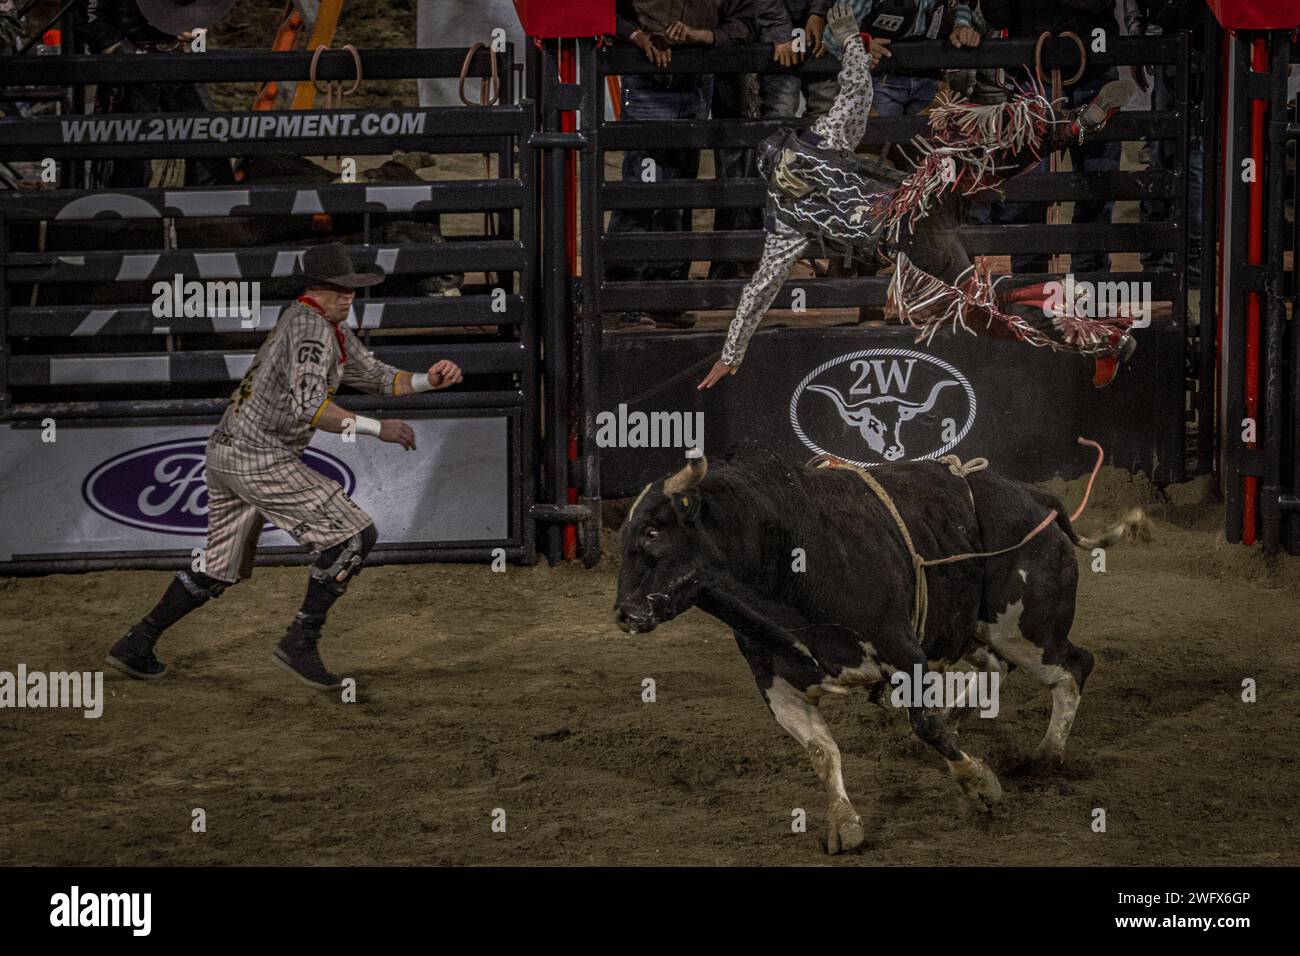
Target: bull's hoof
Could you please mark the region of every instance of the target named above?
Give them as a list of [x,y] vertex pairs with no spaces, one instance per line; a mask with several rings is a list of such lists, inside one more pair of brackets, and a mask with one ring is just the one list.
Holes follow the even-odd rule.
[[965,754],[962,762],[952,765],[953,773],[968,798],[979,808],[990,813],[994,807],[1002,798],[1002,789],[996,775],[981,761]]
[[1050,773],[1058,771],[1064,766],[1065,756],[1063,748],[1059,748],[1044,741],[1036,749],[1030,761],[1034,771],[1042,773]]
[[826,839],[825,850],[828,855],[836,855],[858,849],[865,842],[866,834],[860,818],[850,807],[838,812],[832,811]]

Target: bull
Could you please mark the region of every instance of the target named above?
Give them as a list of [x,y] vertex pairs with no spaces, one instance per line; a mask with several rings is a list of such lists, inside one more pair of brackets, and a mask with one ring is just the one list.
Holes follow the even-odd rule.
[[[1041,489],[984,470],[962,475],[935,461],[899,462],[872,470],[907,526],[916,552],[926,557],[982,553],[1014,546],[1055,508],[1058,518],[1022,546],[1002,555],[974,558],[921,570],[928,578],[928,610],[922,638],[913,626],[915,581],[910,552],[890,508],[850,469],[792,467],[761,447],[743,446],[712,472],[702,455],[690,460],[681,471],[642,490],[623,525],[615,620],[626,634],[647,633],[695,605],[730,626],[772,715],[806,752],[828,795],[826,851],[832,854],[857,848],[866,840],[865,825],[845,792],[839,750],[818,707],[824,697],[867,689],[878,699],[893,673],[923,674],[964,659],[1003,676],[1016,666],[1051,690],[1052,714],[1035,758],[1059,766],[1094,656],[1068,639],[1076,604],[1077,568],[1072,547],[1091,548],[1150,537],[1150,524],[1138,509],[1094,539],[1078,537],[1058,500]],[[1001,785],[991,767],[958,748],[948,708],[905,704],[912,732],[941,755],[962,791],[979,809],[989,810],[1001,798]],[[802,548],[803,563],[791,559]]]

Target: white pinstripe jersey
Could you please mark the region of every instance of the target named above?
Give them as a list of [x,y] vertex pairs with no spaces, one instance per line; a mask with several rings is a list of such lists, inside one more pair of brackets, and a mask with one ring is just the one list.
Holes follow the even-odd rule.
[[287,458],[301,458],[315,430],[315,423],[341,383],[371,394],[392,394],[398,370],[374,358],[346,323],[339,326],[344,336],[345,362],[334,327],[326,318],[304,303],[296,302],[286,308],[256,354],[213,433],[210,443],[225,446],[222,462],[252,472],[263,470]]

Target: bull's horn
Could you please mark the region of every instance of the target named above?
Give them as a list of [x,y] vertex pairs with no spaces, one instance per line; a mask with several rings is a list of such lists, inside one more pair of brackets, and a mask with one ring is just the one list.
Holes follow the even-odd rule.
[[900,421],[909,421],[919,415],[930,411],[936,403],[939,392],[945,387],[959,383],[951,380],[946,380],[935,383],[927,399],[923,404],[900,402]]
[[687,464],[682,470],[665,480],[662,488],[665,495],[672,495],[693,488],[704,478],[708,467],[707,459],[700,448],[691,448],[686,451]]

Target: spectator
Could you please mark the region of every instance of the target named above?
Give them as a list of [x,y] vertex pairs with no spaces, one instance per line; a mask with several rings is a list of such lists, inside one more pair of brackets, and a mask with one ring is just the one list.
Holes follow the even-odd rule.
[[[753,36],[748,18],[752,0],[618,0],[616,36],[637,46],[651,62],[661,67],[670,64],[673,46],[691,45],[712,46],[749,42]],[[712,75],[672,74],[632,74],[622,77],[622,118],[628,120],[703,119],[710,114],[714,84]],[[652,174],[656,182],[697,177],[699,166],[698,149],[629,150],[623,159],[623,181],[643,181],[643,174]],[[614,210],[608,230],[610,234],[644,231],[682,232],[691,231],[691,212],[685,209],[659,209],[655,210]],[[609,279],[645,281],[688,279],[690,261],[609,267],[606,274]],[[688,328],[695,319],[679,312],[639,312],[626,313],[620,321],[623,326],[648,326],[658,324]]]
[[[1155,35],[1185,31],[1191,34],[1191,50],[1194,58],[1202,48],[1202,17],[1205,12],[1199,3],[1193,4],[1185,0],[1125,0],[1126,27],[1130,35]],[[1196,288],[1200,286],[1201,264],[1203,178],[1203,144],[1199,136],[1193,135],[1190,141],[1187,158],[1188,206],[1187,214],[1188,238],[1188,283]],[[1171,111],[1174,107],[1174,83],[1176,79],[1176,66],[1169,64],[1155,69],[1151,84],[1151,108],[1158,111]],[[1176,160],[1177,142],[1172,140],[1148,140],[1149,171],[1169,169]],[[1173,211],[1167,200],[1143,200],[1139,207],[1139,219],[1144,222],[1165,222]],[[1143,251],[1141,260],[1143,271],[1164,272],[1173,269],[1173,251]],[[1142,89],[1147,89],[1149,67],[1134,68],[1134,78]],[[1196,82],[1197,72],[1193,69],[1190,88],[1194,101],[1201,85]]]
[[15,0],[0,0],[0,55],[7,55],[16,53],[21,49],[24,26],[23,19],[19,15]]
[[[850,0],[864,32],[875,38],[890,40],[895,44],[918,41],[946,36],[954,47],[977,47],[980,43],[980,34],[974,27],[971,9],[968,3],[955,0]],[[933,101],[938,89],[938,71],[934,69],[908,69],[887,65],[875,85],[874,111],[877,116],[888,117],[919,114]],[[833,37],[827,36],[824,51],[814,50],[816,56],[827,50],[838,55],[839,51]]]
[[[773,44],[773,60],[788,68],[798,66],[814,48],[824,48],[823,37],[826,27],[826,13],[833,0],[755,0],[755,24],[759,42]],[[764,74],[758,77],[757,104],[754,116],[769,119],[789,119],[798,116],[801,98],[806,102],[805,114],[811,121],[829,111],[838,91],[838,80],[834,77],[817,79],[794,74]],[[716,209],[714,229],[761,229],[763,224],[762,208]],[[717,150],[715,154],[719,178],[738,176],[756,177],[758,172],[752,151],[745,151],[744,169],[729,168],[723,154],[731,151]],[[748,277],[758,262],[751,261],[743,263],[714,262],[710,270],[710,279]],[[805,32],[802,50],[795,50],[795,28],[802,28]],[[719,111],[716,97],[714,116],[730,115]]]
[[[175,51],[194,38],[189,30],[219,21],[234,4],[234,0],[198,0],[188,3],[171,0],[86,0],[77,8],[81,22],[79,34],[93,54],[144,54]],[[97,93],[99,112],[107,113],[203,112],[206,108],[196,84],[184,82],[101,84]],[[101,184],[119,188],[151,186],[151,160],[139,157],[110,160]],[[186,160],[185,184],[195,186],[226,185],[234,183],[228,158],[205,158]]]
[[[1064,31],[1074,31],[1090,47],[1094,30],[1102,30],[1109,38],[1119,34],[1115,0],[981,0],[983,13],[992,29],[1007,28],[1009,38],[1037,39],[1044,31],[1056,35]],[[1087,173],[1118,171],[1122,145],[1117,141],[1091,141],[1073,144],[1068,149],[1074,171]],[[1065,89],[1066,110],[1093,101],[1106,83],[1119,77],[1115,69],[1098,67],[1090,63],[1078,83]],[[995,219],[1001,223],[1022,224],[1046,223],[1048,205],[1043,203],[999,203],[995,208]],[[1074,203],[1073,223],[1110,223],[1113,201],[1089,201]],[[1110,271],[1111,263],[1109,253],[1083,252],[1072,255],[1072,272],[1079,273]],[[1049,266],[1049,252],[1011,255],[1012,273],[1045,273]],[[1048,169],[1048,161],[1044,159],[1041,169]]]
[[[759,77],[752,73],[714,74],[712,116],[716,119],[758,119],[762,111]],[[753,150],[745,147],[728,147],[713,149],[715,178],[720,181],[754,178],[758,173]],[[730,7],[730,15],[745,20],[747,29],[743,40],[737,38],[732,42],[752,42],[763,39],[758,26],[759,15],[769,19],[775,7],[783,8],[783,0],[746,0],[742,3],[721,3],[720,8]],[[761,214],[755,209],[724,207],[714,210],[714,231],[761,228]],[[713,260],[707,276],[711,279],[732,279],[746,276],[755,263],[730,260]]]
[[[773,44],[775,61],[786,67],[797,67],[809,52],[824,48],[825,15],[833,0],[766,0],[756,12],[759,41]],[[838,80],[834,77],[819,79],[790,74],[764,74],[760,80],[763,118],[788,119],[799,115],[801,95],[806,104],[804,115],[812,121],[825,114],[833,103],[838,90]],[[805,46],[802,52],[794,49],[794,30],[800,27],[805,31]]]

